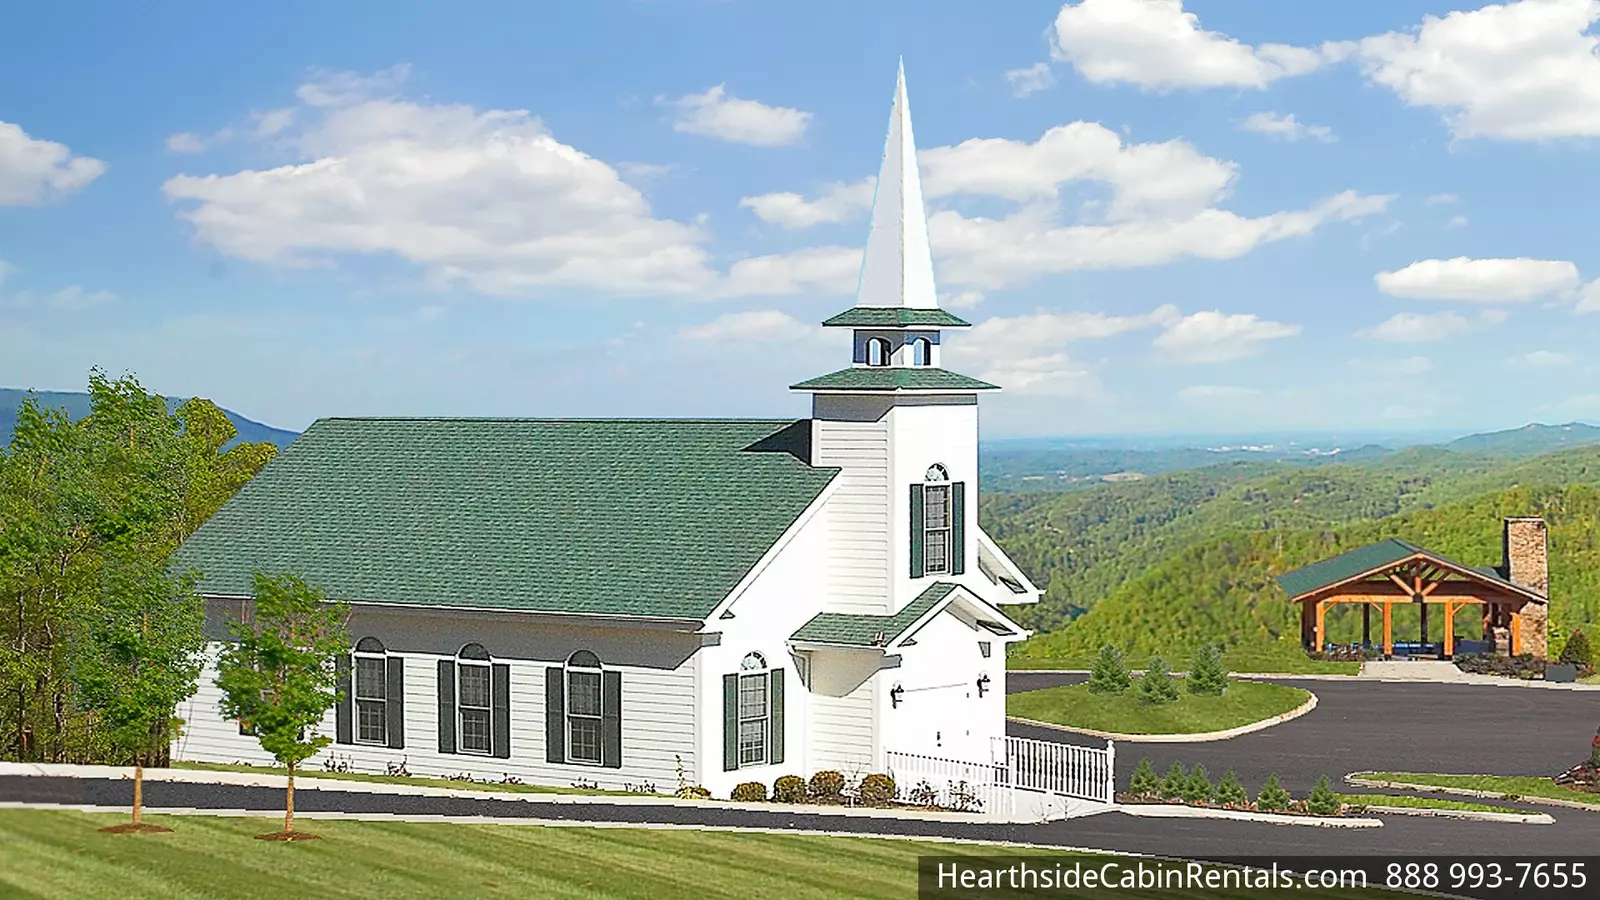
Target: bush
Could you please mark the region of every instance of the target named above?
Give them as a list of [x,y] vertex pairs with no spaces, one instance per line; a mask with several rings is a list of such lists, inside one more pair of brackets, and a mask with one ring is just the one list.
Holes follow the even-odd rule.
[[1102,694],[1123,694],[1131,685],[1131,676],[1125,664],[1121,651],[1113,645],[1107,644],[1102,647],[1092,666],[1088,686],[1089,693]]
[[1477,655],[1458,656],[1455,661],[1457,668],[1464,672],[1514,678],[1527,679],[1542,677],[1545,663],[1526,654],[1512,657],[1485,654]]
[[1164,659],[1158,655],[1153,655],[1147,665],[1145,673],[1139,680],[1135,693],[1140,703],[1148,705],[1156,705],[1174,702],[1179,699],[1179,690]]
[[807,788],[806,782],[801,776],[787,775],[778,778],[774,783],[772,793],[773,802],[790,803],[805,803]]
[[1580,629],[1575,629],[1564,645],[1558,658],[1559,663],[1569,663],[1585,669],[1591,667],[1593,663],[1593,653],[1589,639],[1585,632]]
[[1192,661],[1186,681],[1186,686],[1189,693],[1199,695],[1223,695],[1228,685],[1228,673],[1223,664],[1220,650],[1214,646],[1208,645],[1201,648]]
[[767,798],[767,790],[765,784],[760,782],[745,782],[737,785],[731,793],[730,799],[734,801],[747,802],[765,802]]
[[1216,787],[1216,802],[1220,805],[1227,808],[1243,808],[1248,806],[1250,801],[1248,795],[1236,777],[1234,772],[1230,767]]
[[1287,809],[1292,801],[1292,797],[1281,785],[1277,774],[1273,772],[1258,794],[1256,802],[1257,809],[1264,812],[1281,812]]
[[857,799],[862,805],[876,806],[888,804],[896,798],[896,787],[893,778],[886,774],[868,774],[861,782],[857,790]]
[[1161,781],[1154,771],[1150,758],[1145,756],[1130,777],[1128,785],[1128,793],[1136,797],[1143,798],[1157,796],[1161,789]]
[[1183,790],[1187,780],[1185,770],[1180,762],[1174,761],[1160,783],[1159,788],[1161,798],[1165,800],[1176,800],[1181,799]]
[[685,785],[677,790],[675,794],[678,798],[689,799],[711,799],[711,794],[709,790],[699,785]]
[[822,801],[837,801],[842,797],[845,785],[845,778],[840,772],[832,770],[822,770],[813,775],[808,784],[807,794],[810,799]]
[[1306,803],[1307,812],[1313,815],[1322,816],[1329,816],[1338,815],[1342,804],[1338,797],[1332,792],[1327,776],[1323,775],[1317,782]]
[[1185,781],[1182,793],[1182,799],[1186,802],[1192,804],[1202,804],[1211,802],[1215,795],[1215,789],[1209,779],[1207,771],[1203,765],[1196,765]]

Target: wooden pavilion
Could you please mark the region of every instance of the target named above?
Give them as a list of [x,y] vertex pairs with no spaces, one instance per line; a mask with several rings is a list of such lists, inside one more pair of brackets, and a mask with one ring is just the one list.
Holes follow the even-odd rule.
[[[1459,644],[1454,627],[1455,613],[1471,605],[1481,609],[1484,651],[1514,655],[1526,653],[1542,659],[1548,657],[1548,571],[1545,522],[1541,519],[1517,517],[1505,520],[1504,559],[1500,566],[1468,566],[1405,540],[1389,539],[1358,548],[1278,576],[1278,584],[1301,609],[1302,644],[1309,650],[1327,650],[1326,614],[1335,604],[1354,603],[1362,607],[1362,647],[1373,648],[1372,609],[1380,607],[1382,619],[1382,648],[1386,658],[1395,654],[1393,615],[1397,604],[1417,604],[1420,622],[1419,655],[1453,656]],[[1443,636],[1436,652],[1429,642],[1429,607],[1442,606]]]

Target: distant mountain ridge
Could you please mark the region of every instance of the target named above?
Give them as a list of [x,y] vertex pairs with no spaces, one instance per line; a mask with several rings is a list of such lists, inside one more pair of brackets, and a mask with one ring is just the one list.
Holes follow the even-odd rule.
[[[24,400],[30,395],[37,396],[41,407],[64,409],[71,418],[78,419],[90,413],[90,400],[87,392],[33,391],[11,388],[0,388],[0,427],[5,428],[0,434],[0,444],[9,444],[18,412]],[[230,410],[221,410],[238,431],[236,438],[228,444],[266,442],[273,443],[281,449],[286,447],[298,436],[297,432],[272,427],[245,417]],[[189,398],[167,398],[168,407],[175,409]]]
[[1600,443],[1600,427],[1576,421],[1558,425],[1534,423],[1515,429],[1465,436],[1444,444],[1451,451],[1523,456],[1540,454],[1554,450]]

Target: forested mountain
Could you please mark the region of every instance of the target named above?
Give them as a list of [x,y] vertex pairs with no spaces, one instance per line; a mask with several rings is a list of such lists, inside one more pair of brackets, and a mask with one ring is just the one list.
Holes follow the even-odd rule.
[[[223,413],[233,425],[237,434],[228,447],[243,443],[272,443],[280,449],[284,448],[298,436],[296,432],[275,428],[252,420],[223,408]],[[80,419],[90,413],[90,395],[86,392],[33,391],[43,409],[64,409],[73,420]],[[0,446],[9,443],[18,410],[30,391],[12,388],[0,388]],[[176,410],[187,398],[167,398],[168,410]]]
[[[1399,452],[1378,464],[1300,468],[1263,475],[1256,466],[1218,466],[1070,493],[983,496],[979,512],[985,528],[1047,593],[1040,605],[1022,616],[1034,629],[1051,630],[1113,595],[1124,583],[1144,576],[1178,554],[1226,535],[1324,531],[1348,525],[1456,503],[1522,486],[1600,485],[1600,447],[1583,447],[1514,462],[1478,454],[1456,453],[1434,447],[1418,447]],[[1479,523],[1479,528],[1498,542],[1498,522]]]

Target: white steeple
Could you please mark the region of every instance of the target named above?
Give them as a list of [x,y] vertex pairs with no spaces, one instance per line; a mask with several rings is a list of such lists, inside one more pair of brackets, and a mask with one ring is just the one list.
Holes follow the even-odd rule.
[[937,298],[902,60],[899,71],[882,164],[878,177],[870,228],[857,296],[857,307],[882,307],[937,308]]

